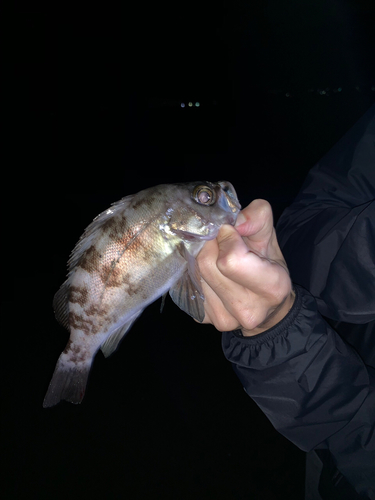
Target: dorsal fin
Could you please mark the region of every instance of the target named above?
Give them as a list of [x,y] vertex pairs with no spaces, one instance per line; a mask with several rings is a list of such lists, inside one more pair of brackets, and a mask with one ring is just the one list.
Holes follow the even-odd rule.
[[71,253],[68,263],[68,279],[64,282],[56,293],[53,300],[53,307],[56,318],[60,324],[69,330],[69,307],[68,300],[70,285],[70,280],[72,271],[77,264],[84,253],[90,246],[105,222],[115,214],[127,208],[131,202],[134,195],[130,195],[125,197],[118,201],[112,204],[110,208],[99,214],[90,224],[85,230]]
[[134,196],[135,195],[129,195],[112,204],[111,207],[99,214],[90,224],[85,230],[71,253],[68,263],[69,272],[71,272],[78,263],[84,253],[92,244],[103,225],[112,217],[121,211],[125,210],[130,204]]

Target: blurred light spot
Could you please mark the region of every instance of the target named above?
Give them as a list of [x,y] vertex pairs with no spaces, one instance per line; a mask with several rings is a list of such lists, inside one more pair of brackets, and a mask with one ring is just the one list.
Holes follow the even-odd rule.
[[199,107],[200,105],[199,101],[198,103],[197,101],[195,104],[196,107]]
[[339,92],[343,91],[342,90],[342,88],[340,87],[336,90]]
[[286,97],[290,97],[290,93],[288,91],[285,95]]
[[191,103],[190,101],[188,104],[189,107],[192,107],[193,105],[192,101]]
[[182,102],[181,105],[182,109],[183,108],[185,107],[185,103]]

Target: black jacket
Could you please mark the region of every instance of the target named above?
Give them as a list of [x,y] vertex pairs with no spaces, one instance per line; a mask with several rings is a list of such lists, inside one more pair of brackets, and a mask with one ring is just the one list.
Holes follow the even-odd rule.
[[[361,495],[375,499],[375,334],[375,105],[364,116],[310,172],[295,202],[284,212],[277,226],[278,238],[295,284],[296,300],[290,312],[278,325],[254,337],[242,337],[240,332],[224,332],[222,340],[224,354],[231,362],[248,395],[253,398],[277,430],[303,450],[329,449],[338,469]],[[331,327],[322,315],[336,328]]]

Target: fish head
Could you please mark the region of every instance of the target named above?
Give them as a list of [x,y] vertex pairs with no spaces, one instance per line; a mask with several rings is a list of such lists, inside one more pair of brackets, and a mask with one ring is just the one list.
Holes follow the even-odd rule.
[[172,232],[179,235],[184,239],[192,241],[201,241],[214,239],[216,237],[221,225],[226,224],[234,225],[241,207],[237,197],[236,191],[231,183],[226,181],[215,182],[203,181],[198,182],[175,185],[176,190],[173,197],[175,201],[170,203],[168,210],[169,223],[169,227]]

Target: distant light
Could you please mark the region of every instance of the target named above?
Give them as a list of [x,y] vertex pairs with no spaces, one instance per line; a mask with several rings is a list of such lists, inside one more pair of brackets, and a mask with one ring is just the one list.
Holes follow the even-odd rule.
[[181,105],[182,109],[183,108],[185,107],[185,103],[182,102]]
[[190,101],[188,104],[189,107],[192,107],[193,105],[192,101],[191,103]]
[[375,86],[372,86],[371,89],[373,91],[375,91]]
[[200,105],[199,101],[198,103],[197,101],[195,104],[196,107],[199,107]]
[[342,88],[340,87],[338,87],[337,91],[340,92],[342,91]]
[[285,95],[286,97],[290,97],[290,93],[288,91]]

